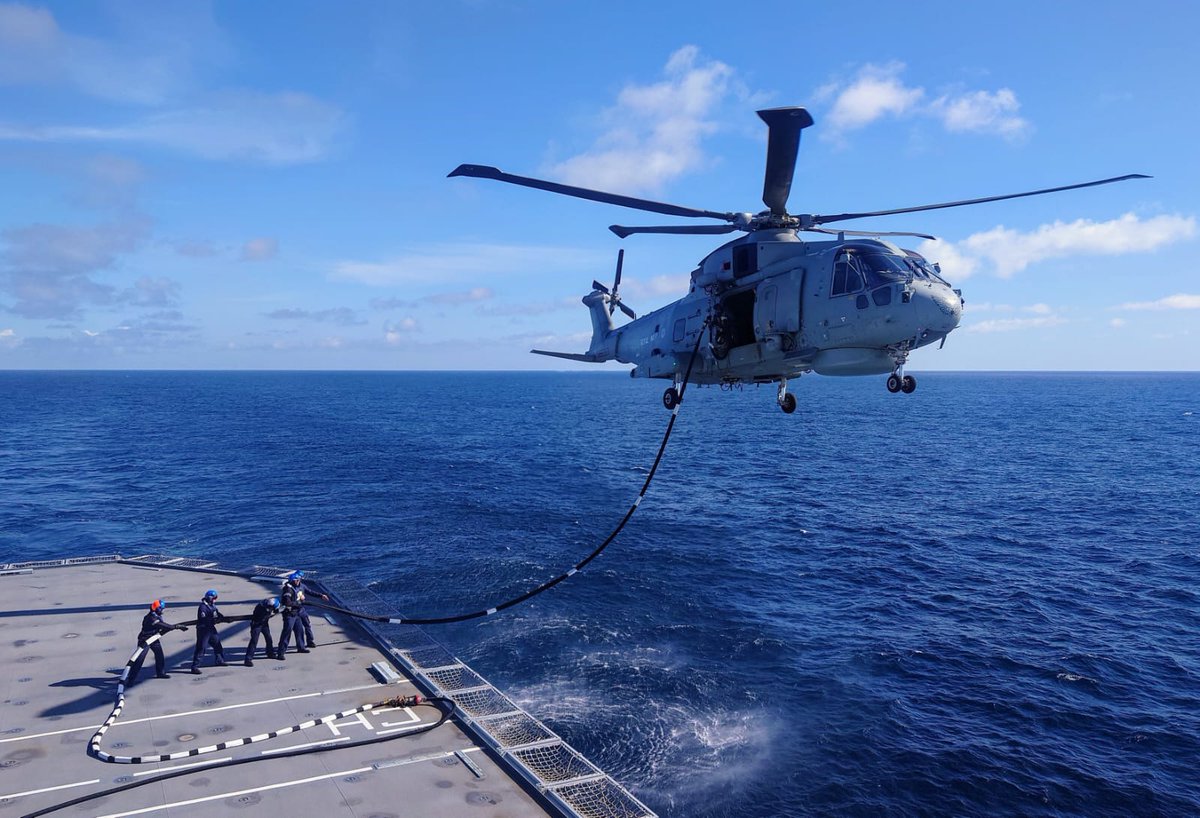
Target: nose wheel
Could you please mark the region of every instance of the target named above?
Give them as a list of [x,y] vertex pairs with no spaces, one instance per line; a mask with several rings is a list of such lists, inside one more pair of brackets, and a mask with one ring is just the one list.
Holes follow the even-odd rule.
[[787,391],[787,379],[783,377],[780,381],[779,389],[777,397],[777,401],[782,411],[788,414],[794,413],[797,406],[797,402],[795,396]]

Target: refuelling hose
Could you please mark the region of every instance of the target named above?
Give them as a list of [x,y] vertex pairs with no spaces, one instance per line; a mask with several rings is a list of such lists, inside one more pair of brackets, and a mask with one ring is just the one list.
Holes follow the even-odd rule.
[[639,507],[649,488],[664,454],[679,412],[704,332],[710,321],[706,318],[699,330],[683,379],[677,391],[677,398],[655,458],[643,485],[635,500],[618,524],[597,548],[567,571],[527,592],[492,607],[467,613],[441,617],[388,617],[358,612],[331,605],[308,601],[304,604],[312,607],[326,609],[356,618],[383,623],[409,625],[430,625],[455,623],[492,615],[526,601],[576,574],[597,557],[614,541]]
[[[223,762],[218,766],[205,769],[223,769],[253,762],[259,762],[358,747],[389,741],[401,737],[409,737],[434,730],[443,725],[454,712],[455,705],[451,700],[441,697],[416,698],[421,700],[408,706],[433,706],[439,710],[440,716],[437,721],[408,730],[342,744],[307,747],[266,755],[249,756]],[[52,805],[24,815],[20,818],[37,818],[62,809],[127,791],[142,786],[196,773],[195,765],[189,765],[184,769],[174,770],[138,781],[129,782],[122,785]],[[382,707],[386,703],[380,702],[370,707]],[[234,746],[231,741],[224,746]]]
[[[88,754],[106,763],[127,764],[154,763],[188,758],[268,740],[375,709],[423,705],[436,706],[442,714],[438,721],[412,730],[334,746],[316,746],[265,756],[251,756],[222,763],[223,768],[275,758],[289,758],[306,754],[362,746],[429,731],[441,726],[451,715],[455,706],[452,700],[441,697],[394,697],[267,733],[227,741],[214,745],[168,754],[144,756],[116,756],[101,750],[101,744],[106,731],[115,724],[124,707],[126,683],[132,668],[164,634],[155,634],[139,644],[127,662],[118,680],[116,702],[109,716],[88,742]],[[675,404],[652,466],[635,500],[615,527],[597,548],[565,572],[520,595],[489,608],[446,617],[385,617],[309,601],[305,604],[356,618],[383,623],[413,625],[449,624],[489,616],[529,600],[576,574],[602,553],[617,537],[640,506],[655,476],[672,433],[708,322],[707,317],[699,330],[683,379],[678,387]],[[71,806],[193,772],[188,768],[133,782],[47,807],[21,817],[34,818]],[[224,617],[222,621],[247,620],[249,616]],[[194,625],[195,620],[177,624],[181,628]]]
[[[427,701],[420,696],[395,697],[362,705],[352,709],[324,716],[320,718],[261,734],[226,741],[213,745],[160,755],[124,756],[113,755],[102,750],[101,745],[105,733],[116,723],[124,707],[126,682],[133,665],[141,659],[154,643],[160,640],[163,634],[155,634],[140,644],[130,657],[118,680],[115,705],[109,716],[93,735],[88,744],[88,754],[106,763],[127,764],[155,763],[183,759],[265,741],[376,709],[392,707],[409,707]],[[224,617],[223,621],[245,619],[249,617]],[[192,623],[181,623],[181,627]]]

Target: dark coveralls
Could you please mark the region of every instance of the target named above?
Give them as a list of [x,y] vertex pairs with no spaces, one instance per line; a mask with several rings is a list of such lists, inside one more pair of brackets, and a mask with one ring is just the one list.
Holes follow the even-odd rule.
[[282,659],[293,636],[295,637],[298,652],[308,652],[305,646],[301,614],[303,607],[298,586],[289,581],[282,586],[280,597],[283,619],[282,633],[280,635],[276,657]]
[[192,660],[192,670],[197,672],[200,659],[210,645],[213,649],[217,666],[225,666],[223,647],[216,629],[216,624],[226,618],[217,608],[215,602],[206,597],[200,603],[197,610],[197,641]]
[[[183,628],[165,622],[161,612],[151,610],[143,619],[137,642],[139,647],[145,647],[147,639],[155,635],[162,635],[174,630],[178,630]],[[157,640],[149,645],[150,650],[154,653],[156,677],[162,678],[166,676],[164,651],[161,645],[161,640]],[[126,685],[133,685],[139,674],[146,656],[143,651],[131,666]]]
[[[308,612],[304,604],[305,594],[305,590],[302,582],[295,587],[298,593],[298,599],[300,606],[298,615],[303,629],[306,644],[308,648],[315,648],[316,644]],[[328,596],[320,594],[323,600],[328,600]],[[299,637],[297,634],[297,644],[299,644]]]
[[258,643],[261,634],[265,640],[266,654],[269,658],[275,655],[275,647],[268,620],[277,612],[268,599],[257,604],[251,616],[250,634],[249,642],[246,651],[245,660],[247,664],[253,659]]

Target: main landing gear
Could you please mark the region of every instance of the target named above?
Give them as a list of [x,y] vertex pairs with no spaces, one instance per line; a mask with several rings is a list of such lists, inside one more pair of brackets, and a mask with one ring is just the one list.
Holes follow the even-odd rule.
[[902,369],[892,373],[889,377],[886,384],[888,391],[892,393],[903,392],[910,395],[916,388],[916,380],[913,376],[907,375],[901,375]]
[[796,397],[792,394],[787,392],[787,378],[781,378],[778,391],[777,402],[784,413],[791,414],[796,410],[797,404]]

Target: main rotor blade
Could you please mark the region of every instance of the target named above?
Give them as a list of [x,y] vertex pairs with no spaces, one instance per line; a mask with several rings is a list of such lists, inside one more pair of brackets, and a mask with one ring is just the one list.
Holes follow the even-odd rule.
[[829,228],[815,227],[801,228],[806,232],[816,232],[833,235],[842,235],[864,237],[891,236],[903,236],[916,237],[936,241],[937,237],[923,233],[900,231],[877,231],[845,230]]
[[451,172],[448,177],[463,176],[495,180],[589,200],[673,216],[712,218],[728,221],[734,220],[734,214],[692,208],[599,191],[505,173],[494,167],[468,164],[462,164]]
[[697,235],[713,235],[733,232],[739,228],[732,224],[727,225],[682,225],[660,226],[632,226],[611,225],[608,229],[623,239],[632,234],[648,233]]
[[786,204],[790,193],[801,134],[801,130],[814,124],[811,116],[804,107],[785,107],[757,111],[758,116],[769,126],[768,148],[762,200],[774,215],[786,215]]
[[1088,182],[1026,192],[973,199],[886,210],[828,215],[814,215],[801,218],[802,225],[817,225],[844,220],[931,210],[955,207],[1011,199],[1064,191],[1107,184],[1126,180],[1151,178],[1153,177],[1141,174],[1131,174],[1123,176]]

